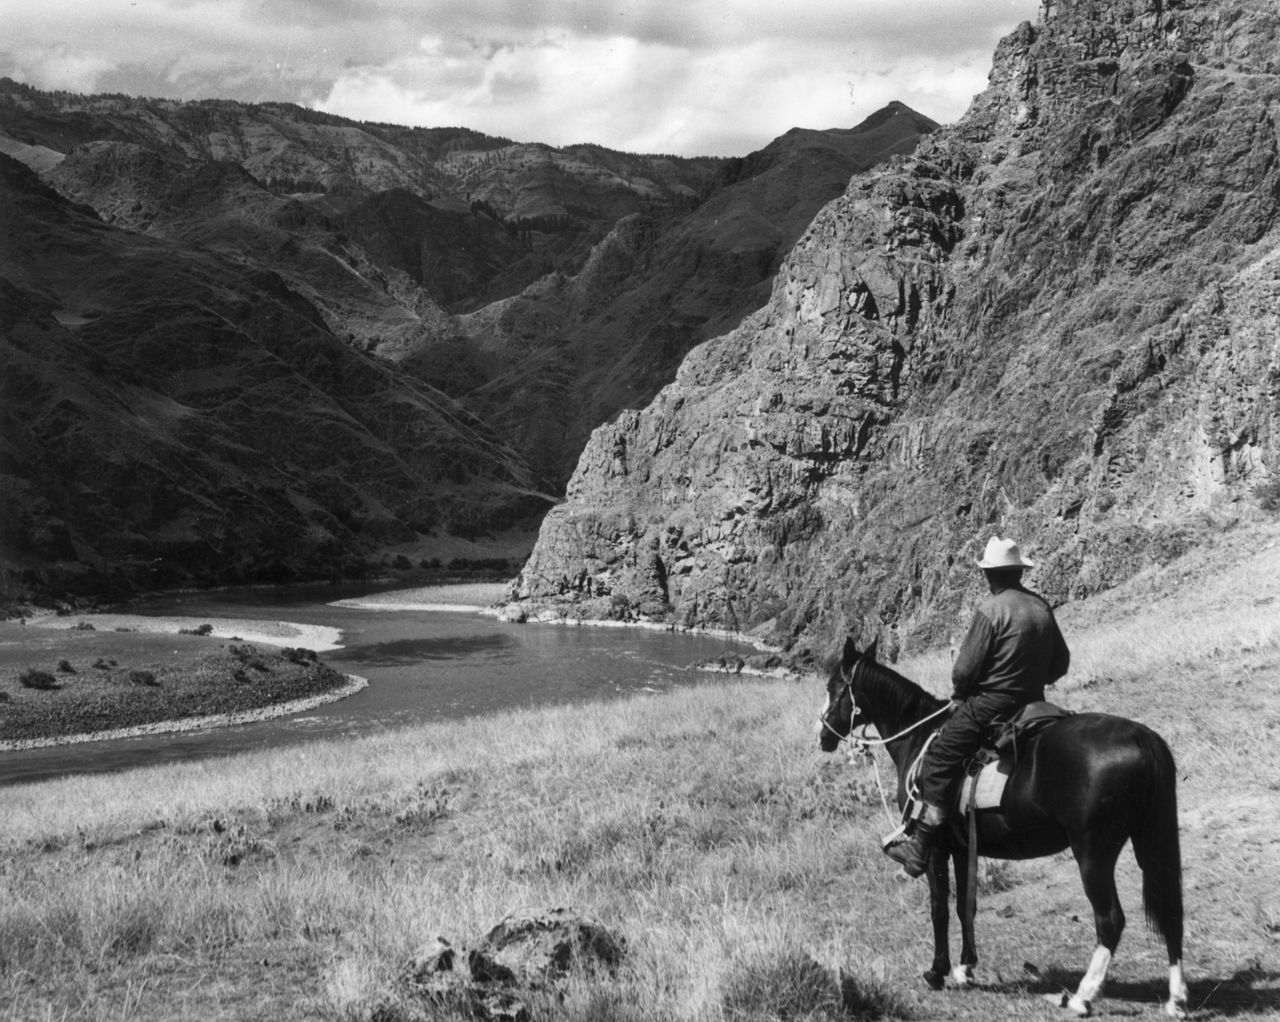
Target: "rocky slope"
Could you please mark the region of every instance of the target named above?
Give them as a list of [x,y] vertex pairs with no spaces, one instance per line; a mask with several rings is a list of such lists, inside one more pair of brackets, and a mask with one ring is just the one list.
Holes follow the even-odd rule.
[[[335,338],[318,311],[274,274],[232,262],[206,249],[113,227],[44,186],[26,166],[0,154],[0,360],[4,365],[0,419],[0,561],[38,591],[80,594],[145,585],[270,580],[358,571],[363,554],[420,534],[470,535],[508,525],[542,506],[523,460],[456,402]],[[234,195],[243,184],[239,171],[228,171],[223,182]]]
[[1280,83],[1275,56],[1280,15],[1264,0],[1121,0],[1047,3],[1039,25],[1025,24],[998,46],[988,87],[958,124],[931,135],[912,156],[858,178],[820,214],[783,263],[766,306],[729,333],[694,350],[654,403],[595,431],[561,504],[545,520],[536,549],[513,591],[514,612],[636,618],[751,631],[807,656],[825,654],[841,631],[881,632],[890,644],[944,639],[963,624],[962,605],[978,593],[972,559],[992,532],[1013,533],[1042,561],[1031,582],[1055,600],[1085,596],[1179,552],[1234,518],[1274,503],[1280,397],[1280,163],[1277,159]]
[[621,219],[576,274],[555,274],[541,279],[513,298],[493,303],[459,319],[458,331],[470,341],[474,372],[459,380],[454,372],[456,337],[427,341],[409,367],[458,396],[483,417],[533,441],[522,448],[540,474],[559,488],[568,479],[592,429],[622,409],[643,407],[673,376],[690,348],[733,327],[768,300],[770,284],[782,258],[826,201],[842,193],[851,176],[914,148],[937,124],[896,102],[851,129],[793,130],[760,151],[727,163],[698,206],[686,215],[637,214]]

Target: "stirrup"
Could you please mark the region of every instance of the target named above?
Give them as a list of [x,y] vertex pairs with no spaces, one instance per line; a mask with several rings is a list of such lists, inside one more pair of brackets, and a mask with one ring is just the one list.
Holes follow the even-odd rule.
[[930,855],[929,850],[914,833],[911,837],[885,847],[884,852],[893,861],[901,865],[906,876],[913,879],[919,877],[927,870]]
[[881,838],[881,848],[883,853],[888,854],[890,848],[909,839],[910,836],[908,823],[903,823],[894,830]]

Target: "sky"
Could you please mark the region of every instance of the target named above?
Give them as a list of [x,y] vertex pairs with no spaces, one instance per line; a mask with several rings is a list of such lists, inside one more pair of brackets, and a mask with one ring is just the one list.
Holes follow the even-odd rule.
[[186,99],[221,98],[251,102],[286,101],[351,118],[424,126],[461,126],[519,141],[564,145],[586,141],[629,152],[734,156],[757,150],[791,127],[850,127],[895,99],[944,124],[957,120],[985,84],[996,42],[1023,20],[1036,20],[1040,0],[462,0],[0,0],[0,74],[38,88]]

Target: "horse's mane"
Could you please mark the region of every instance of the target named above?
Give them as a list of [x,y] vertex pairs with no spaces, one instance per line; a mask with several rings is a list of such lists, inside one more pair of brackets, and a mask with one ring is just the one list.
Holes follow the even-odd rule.
[[894,715],[909,719],[918,719],[938,709],[945,701],[929,693],[918,684],[878,661],[864,657],[862,661],[863,681],[866,686],[874,689],[877,706],[883,707]]

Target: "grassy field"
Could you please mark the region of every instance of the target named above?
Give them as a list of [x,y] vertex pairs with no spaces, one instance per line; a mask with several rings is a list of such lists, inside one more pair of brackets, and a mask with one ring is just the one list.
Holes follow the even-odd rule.
[[[818,752],[813,726],[823,686],[813,677],[792,681],[738,680],[629,701],[499,715],[345,743],[313,744],[249,757],[0,789],[0,1019],[447,1019],[413,998],[399,977],[412,950],[440,936],[467,946],[517,908],[567,906],[599,919],[628,942],[626,966],[612,979],[583,977],[538,1008],[540,1018],[574,1020],[1017,1019],[1064,1018],[1040,996],[1076,985],[1093,949],[1093,922],[1070,855],[1020,864],[988,863],[980,897],[978,989],[933,993],[918,978],[930,954],[925,884],[901,880],[877,848],[887,824],[870,767]],[[1257,529],[1226,536],[1218,547],[1059,614],[1076,660],[1056,699],[1065,706],[1135,716],[1164,734],[1178,759],[1187,910],[1187,969],[1195,1018],[1280,1018],[1280,532]],[[1096,1013],[1106,1017],[1156,1017],[1166,986],[1163,947],[1142,923],[1136,865],[1126,851],[1119,880],[1130,923]],[[946,655],[905,660],[898,669],[939,692],[945,688]],[[851,979],[860,996],[841,1000],[837,976]]]

